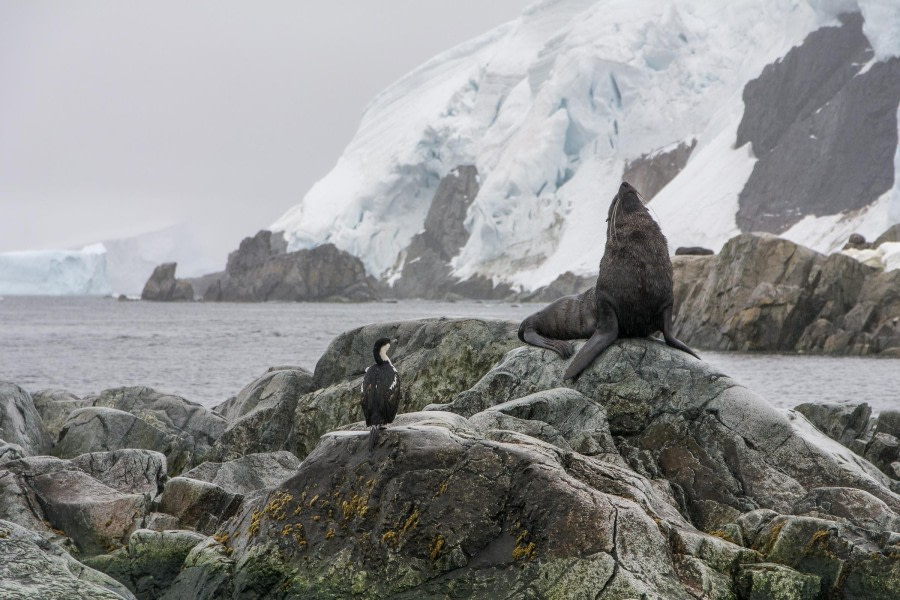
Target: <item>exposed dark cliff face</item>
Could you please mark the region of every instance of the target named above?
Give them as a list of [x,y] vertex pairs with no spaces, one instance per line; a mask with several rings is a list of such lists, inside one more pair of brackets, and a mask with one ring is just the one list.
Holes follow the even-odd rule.
[[204,295],[204,300],[245,302],[262,301],[369,301],[378,299],[375,281],[366,274],[364,266],[358,258],[327,244],[311,249],[287,253],[283,236],[264,230],[242,241],[238,250],[230,254],[224,275],[208,287]]
[[627,181],[642,193],[645,201],[649,201],[673,179],[677,176],[686,165],[697,142],[693,139],[690,144],[683,142],[671,150],[646,154],[626,164],[623,175],[623,181]]
[[758,78],[749,82],[744,89],[745,112],[737,134],[736,146],[750,142],[758,160],[740,196],[736,221],[742,231],[783,232],[807,215],[823,216],[859,209],[870,204],[892,187],[894,180],[893,158],[897,147],[897,110],[900,99],[900,60],[893,59],[866,67],[873,57],[873,52],[862,30],[863,19],[859,13],[843,15],[840,27],[825,27],[811,34],[781,60],[766,67]]
[[424,230],[413,238],[406,252],[400,278],[392,288],[399,297],[438,299],[454,294],[474,298],[493,298],[507,296],[511,290],[505,286],[496,290],[490,281],[478,278],[461,282],[451,275],[450,263],[469,239],[469,234],[464,225],[468,209],[479,192],[478,172],[474,165],[460,165],[441,180],[433,198],[424,225]]

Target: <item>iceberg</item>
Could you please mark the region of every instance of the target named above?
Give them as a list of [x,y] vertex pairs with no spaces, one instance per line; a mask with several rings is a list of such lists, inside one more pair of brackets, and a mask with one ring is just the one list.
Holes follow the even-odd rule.
[[0,253],[0,294],[13,295],[106,295],[111,293],[107,272],[107,251],[103,244],[93,244],[78,250],[55,250],[21,251]]

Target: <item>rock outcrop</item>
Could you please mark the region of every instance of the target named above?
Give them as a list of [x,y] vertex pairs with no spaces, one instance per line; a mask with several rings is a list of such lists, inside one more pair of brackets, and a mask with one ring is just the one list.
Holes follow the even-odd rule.
[[377,284],[366,272],[360,260],[330,244],[324,244],[315,248],[287,253],[283,235],[262,230],[253,237],[245,238],[238,249],[230,254],[224,275],[208,286],[204,295],[206,301],[258,302],[263,301],[343,301],[364,302],[378,299]]
[[[466,319],[433,319],[365,326],[337,337],[312,373],[286,367],[269,371],[219,410],[229,419],[133,387],[105,392],[69,415],[66,424],[95,408],[120,412],[161,430],[179,430],[185,439],[228,425],[225,435],[203,437],[211,455],[237,458],[203,463],[168,479],[163,450],[124,449],[72,458],[21,457],[0,462],[0,589],[51,590],[55,586],[100,585],[95,596],[77,590],[67,597],[107,597],[232,599],[469,597],[474,598],[767,598],[894,599],[900,582],[900,473],[894,473],[900,413],[887,411],[873,419],[867,407],[804,407],[782,412],[706,363],[651,339],[617,340],[574,382],[561,379],[568,361],[517,341],[515,323]],[[372,340],[384,336],[400,339],[394,355],[404,383],[403,411],[371,450],[358,407],[360,378],[369,361]],[[33,542],[60,554],[59,544],[121,583],[72,577],[80,563],[47,567],[52,582],[36,582],[30,565],[50,561],[31,547],[4,545],[4,533],[20,526],[33,530]],[[277,446],[271,454],[249,453],[256,446]]]
[[162,264],[156,267],[144,287],[141,296],[141,300],[166,302],[177,301],[193,301],[195,296],[193,286],[189,281],[176,279],[175,275],[177,263],[172,262]]
[[621,180],[628,182],[641,192],[645,202],[649,202],[656,194],[681,172],[697,144],[697,140],[693,139],[690,144],[682,142],[673,148],[644,155],[627,163]]
[[365,369],[371,364],[371,346],[377,338],[386,337],[400,341],[392,349],[392,360],[402,372],[402,390],[401,411],[406,412],[419,409],[430,403],[447,401],[473,384],[510,349],[520,344],[516,336],[516,324],[510,322],[442,318],[370,325],[341,334],[332,343],[317,364],[312,382],[303,374],[289,374],[265,384],[266,376],[259,383],[272,393],[270,398],[229,427],[216,444],[210,460],[226,461],[251,453],[287,450],[302,458],[312,450],[321,435],[362,417],[359,401],[359,391]]
[[[435,595],[522,597],[655,597],[664,598],[801,597],[891,598],[900,574],[896,537],[884,533],[897,525],[900,498],[889,489],[890,478],[817,431],[800,413],[780,411],[704,363],[650,339],[615,342],[571,387],[561,380],[566,363],[549,351],[528,347],[512,350],[476,383],[449,402],[401,416],[372,453],[362,425],[325,435],[294,476],[256,500],[248,500],[218,536],[232,555],[233,582],[227,597],[254,595],[276,598],[310,595],[331,599],[364,592],[369,597],[410,598]],[[352,371],[321,379],[324,383],[352,376]]]
[[15,445],[29,455],[37,455],[49,453],[51,441],[30,394],[20,387],[12,383],[0,381],[0,446],[4,443]]
[[702,349],[752,351],[795,351],[823,353],[900,355],[900,271],[880,272],[841,254],[825,256],[786,240],[765,234],[744,234],[729,240],[717,256],[679,256],[674,258],[675,334],[689,345]]
[[146,387],[137,386],[110,389],[83,399],[86,406],[70,413],[64,422],[53,450],[55,456],[70,458],[92,452],[134,448],[161,451],[167,459],[169,472],[176,475],[186,469],[199,464],[225,429],[228,422],[207,408],[175,395],[165,394]]

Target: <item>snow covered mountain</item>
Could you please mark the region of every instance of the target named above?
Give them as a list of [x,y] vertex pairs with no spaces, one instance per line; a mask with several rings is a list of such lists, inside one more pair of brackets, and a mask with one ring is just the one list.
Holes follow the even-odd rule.
[[[284,233],[291,252],[329,242],[361,258],[370,274],[396,284],[428,255],[457,279],[482,278],[526,291],[547,284],[563,272],[594,274],[605,244],[605,217],[610,200],[624,177],[644,191],[672,247],[701,245],[717,249],[740,231],[767,230],[822,251],[836,250],[853,230],[872,238],[900,219],[900,197],[897,113],[900,89],[900,3],[872,0],[546,0],[530,5],[518,19],[435,57],[379,94],[366,108],[358,132],[332,170],[270,228]],[[456,232],[450,245],[437,234],[445,230]]]

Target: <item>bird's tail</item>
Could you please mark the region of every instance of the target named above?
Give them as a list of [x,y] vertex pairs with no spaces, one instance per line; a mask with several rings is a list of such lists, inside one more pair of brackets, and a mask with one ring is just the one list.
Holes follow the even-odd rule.
[[377,444],[379,433],[379,428],[377,425],[370,428],[369,443],[369,450],[373,452]]

